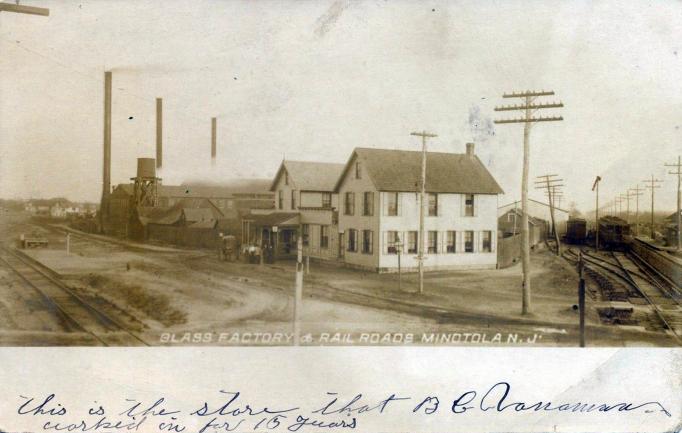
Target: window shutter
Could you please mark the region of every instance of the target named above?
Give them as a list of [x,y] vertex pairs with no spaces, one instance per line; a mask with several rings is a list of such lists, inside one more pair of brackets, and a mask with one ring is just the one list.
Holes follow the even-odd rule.
[[369,234],[370,234],[369,239],[370,244],[369,253],[372,254],[373,254],[374,245],[374,231],[370,231]]

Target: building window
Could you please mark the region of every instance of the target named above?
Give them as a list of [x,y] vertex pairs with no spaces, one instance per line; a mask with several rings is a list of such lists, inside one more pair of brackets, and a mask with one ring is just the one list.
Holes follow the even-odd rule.
[[436,254],[438,251],[438,232],[436,231],[429,231],[428,234],[428,253],[431,254]]
[[374,200],[374,193],[372,192],[364,192],[363,197],[363,215],[366,216],[372,216],[373,214]]
[[438,194],[434,193],[429,193],[428,196],[428,215],[431,216],[438,216]]
[[363,234],[362,253],[367,254],[372,254],[373,250],[373,232],[370,230],[363,230]]
[[474,195],[472,194],[466,194],[465,197],[465,216],[474,216]]
[[361,179],[361,165],[359,161],[356,161],[355,164],[355,178],[357,179]]
[[385,194],[387,203],[386,206],[386,216],[397,216],[398,214],[399,192],[390,192]]
[[281,190],[279,190],[278,193],[278,208],[282,211],[284,207],[283,203],[284,199],[284,192]]
[[467,231],[464,233],[465,237],[465,252],[468,253],[473,253],[474,251],[474,232],[472,231]]
[[482,251],[485,252],[491,252],[492,250],[492,232],[490,231],[483,231],[482,234]]
[[345,195],[344,210],[344,214],[347,215],[354,215],[355,195],[353,192],[346,192]]
[[398,231],[386,231],[386,250],[387,254],[398,254],[398,248],[401,243]]
[[448,231],[447,233],[447,237],[446,252],[449,253],[455,253],[456,251],[456,232],[454,231]]
[[411,231],[409,232],[408,233],[408,248],[407,252],[411,254],[416,254],[418,251],[418,232],[416,231]]
[[323,192],[322,195],[322,207],[325,208],[331,208],[332,206],[332,196],[331,192]]
[[348,229],[347,232],[347,251],[350,252],[357,252],[357,230],[353,229]]
[[310,226],[307,224],[303,224],[302,227],[302,242],[303,246],[308,246],[309,244],[309,236]]
[[288,173],[285,169],[284,174],[284,183],[285,185],[289,185],[289,180]]
[[291,209],[294,210],[296,209],[296,190],[291,190]]
[[328,248],[329,244],[329,226],[323,225],[324,226],[320,226],[320,247],[324,249]]

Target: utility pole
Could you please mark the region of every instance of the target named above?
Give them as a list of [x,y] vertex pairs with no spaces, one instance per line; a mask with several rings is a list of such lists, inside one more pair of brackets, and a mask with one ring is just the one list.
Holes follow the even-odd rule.
[[682,193],[681,189],[682,185],[682,156],[678,156],[678,160],[677,163],[665,164],[666,167],[672,167],[676,169],[675,171],[670,171],[669,174],[677,175],[678,184],[677,185],[677,211],[676,215],[677,227],[677,250],[682,250],[682,225],[681,221],[682,219],[681,215],[682,209],[681,210]]
[[297,240],[297,252],[296,275],[295,282],[294,305],[294,334],[293,338],[295,346],[300,346],[301,315],[303,282],[303,276],[302,245],[302,238],[299,236]]
[[563,120],[562,116],[542,117],[533,117],[533,113],[546,108],[563,108],[563,103],[534,104],[536,97],[554,95],[554,91],[526,91],[517,93],[503,94],[503,98],[521,98],[525,103],[498,107],[494,107],[494,111],[506,111],[521,110],[525,114],[523,118],[494,120],[494,124],[519,123],[524,123],[523,165],[522,178],[522,225],[521,229],[522,235],[522,267],[523,273],[522,314],[531,314],[531,308],[530,252],[528,222],[528,185],[530,152],[529,139],[531,127],[534,123],[540,122],[559,121]]
[[558,189],[564,185],[560,183],[564,179],[558,179],[556,174],[549,174],[547,175],[537,176],[538,181],[535,181],[536,189],[545,189],[549,199],[550,215],[553,235],[557,246],[556,251],[557,255],[561,255],[561,250],[559,237],[555,222],[555,212],[554,212]]
[[419,284],[419,294],[423,293],[424,264],[425,226],[425,193],[426,171],[426,139],[437,137],[437,135],[423,131],[421,132],[412,132],[411,136],[418,136],[422,137],[422,161],[420,193],[420,211],[418,249]]
[[596,234],[595,243],[595,247],[598,252],[599,248],[599,184],[602,179],[600,176],[597,176],[593,184],[592,191],[596,192],[595,216],[595,224]]
[[639,236],[639,196],[641,196],[644,189],[639,188],[639,186],[637,183],[636,187],[629,190],[635,198],[635,202],[636,206],[635,211],[635,230],[636,236]]
[[45,16],[49,16],[49,9],[45,8],[19,5],[17,1],[17,4],[0,3],[0,12],[10,12],[27,14]]
[[655,240],[654,214],[654,203],[655,195],[654,193],[656,188],[660,188],[660,183],[662,183],[662,180],[656,179],[652,173],[651,179],[644,180],[646,188],[651,189],[651,240]]

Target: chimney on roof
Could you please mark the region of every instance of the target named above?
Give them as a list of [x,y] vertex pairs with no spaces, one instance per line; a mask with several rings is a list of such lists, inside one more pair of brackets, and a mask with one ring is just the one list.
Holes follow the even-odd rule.
[[468,143],[466,143],[466,152],[467,156],[472,157],[476,154],[474,152],[475,144],[470,142]]

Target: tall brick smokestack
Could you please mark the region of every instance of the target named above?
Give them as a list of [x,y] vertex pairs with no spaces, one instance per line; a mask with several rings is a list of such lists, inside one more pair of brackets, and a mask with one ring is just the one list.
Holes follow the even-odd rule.
[[162,168],[162,136],[163,128],[162,121],[163,123],[162,102],[162,98],[156,98],[156,166],[157,170]]
[[216,159],[217,147],[217,118],[213,117],[211,120],[211,156],[212,164],[215,164]]
[[112,71],[105,71],[104,94],[103,145],[103,174],[102,197],[100,207],[100,226],[103,230],[105,215],[108,211],[108,204],[111,187],[111,137],[112,115]]

